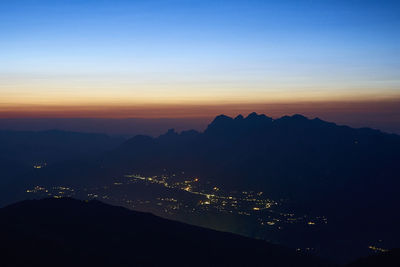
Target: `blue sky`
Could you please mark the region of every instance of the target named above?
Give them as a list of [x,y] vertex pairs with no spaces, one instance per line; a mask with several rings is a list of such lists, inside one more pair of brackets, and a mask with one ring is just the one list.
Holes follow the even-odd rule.
[[43,104],[54,103],[58,100],[67,105],[71,102],[88,103],[92,101],[130,104],[145,103],[192,103],[213,101],[244,102],[351,99],[400,96],[400,1],[332,1],[328,0],[312,1],[292,1],[288,0],[272,1],[200,1],[178,0],[174,1],[72,0],[67,1],[1,0],[0,5],[0,73],[0,106]]

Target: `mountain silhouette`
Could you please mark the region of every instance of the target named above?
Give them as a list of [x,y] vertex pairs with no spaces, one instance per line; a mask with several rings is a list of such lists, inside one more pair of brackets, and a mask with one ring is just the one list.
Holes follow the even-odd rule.
[[328,122],[318,119],[309,119],[301,115],[286,116],[276,119],[252,113],[246,117],[240,116],[233,118],[223,115],[217,116],[210,124],[204,132],[185,132],[177,133],[171,130],[157,138],[137,136],[130,139],[104,157],[103,162],[104,168],[117,170],[122,173],[133,172],[151,175],[162,173],[164,169],[171,173],[184,173],[188,176],[198,177],[226,190],[253,191],[262,191],[265,195],[274,199],[285,199],[296,211],[314,215],[323,214],[329,218],[328,229],[322,236],[326,246],[335,246],[323,253],[326,257],[337,258],[336,250],[343,247],[343,260],[348,260],[368,253],[368,245],[378,240],[384,239],[388,248],[397,247],[400,239],[400,216],[395,207],[400,201],[398,190],[400,186],[400,136],[366,128],[357,129]]
[[275,120],[264,115],[252,113],[245,118],[241,116],[233,118],[223,115],[217,116],[202,134],[194,131],[177,133],[171,130],[157,138],[137,136],[127,141],[107,156],[104,163],[126,170],[153,171],[165,169],[173,171],[181,171],[205,178],[232,188],[258,189],[276,197],[294,197],[308,202],[334,195],[343,190],[352,194],[355,190],[361,194],[369,194],[371,190],[391,191],[392,185],[400,185],[397,175],[400,171],[400,136],[366,128],[358,129],[342,126],[316,119],[308,119],[301,115],[285,116]]
[[210,230],[160,218],[150,214],[132,211],[119,207],[107,205],[97,201],[87,202],[65,198],[24,201],[0,209],[0,232],[2,241],[0,250],[2,266],[140,266],[305,266],[331,266],[330,264],[310,256],[303,255],[294,251],[262,241],[227,233]]
[[59,172],[64,168],[61,166],[76,166],[75,171],[85,174],[85,169],[92,168],[93,164],[88,163],[106,151],[114,149],[126,140],[119,137],[111,137],[104,134],[71,132],[58,130],[36,131],[20,131],[0,130],[0,168],[1,172],[0,179],[0,206],[18,200],[18,191],[24,190],[31,183],[39,180],[37,171],[33,168],[44,168],[39,171],[42,171],[51,166]]
[[79,157],[84,157],[96,155],[105,151],[113,149],[125,140],[117,137],[111,137],[104,134],[71,132],[58,130],[36,131],[18,131],[0,130],[0,158],[5,158],[11,160],[16,160],[22,163],[30,166],[34,164],[43,162],[52,163]]
[[[264,196],[275,200],[284,201],[285,206],[296,212],[313,216],[323,215],[329,219],[324,231],[313,232],[315,243],[325,250],[322,256],[344,262],[372,252],[367,248],[379,240],[384,240],[383,245],[385,249],[398,247],[400,238],[400,215],[396,208],[400,202],[398,191],[400,184],[400,136],[366,128],[356,129],[317,119],[309,119],[301,115],[286,116],[276,119],[260,114],[252,113],[246,117],[241,115],[234,118],[223,115],[217,116],[203,132],[191,131],[176,132],[172,129],[156,138],[142,135],[108,145],[107,138],[102,145],[96,141],[93,145],[105,148],[91,157],[70,158],[66,160],[58,160],[40,170],[35,170],[30,166],[27,173],[16,157],[6,158],[7,154],[3,153],[5,160],[0,162],[7,168],[18,175],[12,179],[14,187],[9,184],[0,187],[1,193],[0,205],[23,199],[24,192],[17,193],[38,185],[49,187],[61,185],[79,188],[103,186],[114,182],[114,178],[129,173],[137,173],[145,175],[158,175],[165,172],[171,174],[184,172],[186,177],[197,177],[227,191],[262,191]],[[65,144],[53,151],[55,155],[63,155]],[[227,227],[223,230],[232,231],[236,228]],[[86,150],[83,146],[77,151]],[[71,145],[71,151],[75,151]]]

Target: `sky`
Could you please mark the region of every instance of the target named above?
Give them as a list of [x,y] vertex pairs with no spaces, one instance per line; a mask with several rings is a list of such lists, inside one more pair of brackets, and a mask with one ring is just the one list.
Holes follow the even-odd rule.
[[[279,105],[282,114],[289,112],[299,113],[306,107],[311,115],[324,115],[323,103],[338,110],[339,119],[352,114],[352,103],[370,113],[373,105],[378,120],[390,113],[392,126],[400,123],[400,112],[397,105],[400,93],[400,2],[381,0],[286,0],[275,1],[194,0],[0,0],[0,118],[49,117],[107,117],[124,118],[209,117],[217,113],[246,112],[253,109],[267,112]],[[310,111],[315,105],[315,113]],[[298,112],[293,109],[300,107]]]

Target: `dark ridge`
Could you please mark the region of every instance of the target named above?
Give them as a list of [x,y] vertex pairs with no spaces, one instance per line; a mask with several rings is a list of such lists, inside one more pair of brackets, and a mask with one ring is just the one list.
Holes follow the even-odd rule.
[[258,117],[258,114],[255,112],[253,112],[249,114],[246,118],[247,119],[253,119]]
[[214,122],[225,121],[231,121],[232,119],[232,118],[223,114],[216,116],[214,120],[213,119],[213,124]]
[[147,213],[131,211],[124,208],[107,205],[97,201],[84,202],[72,199],[44,199],[40,200],[25,201],[11,205],[0,210],[0,232],[2,239],[0,246],[2,266],[54,266],[55,262],[57,266],[241,266],[272,266],[276,267],[303,266],[331,266],[330,264],[310,256],[306,256],[291,250],[262,241],[231,234],[193,226],[160,218]]
[[235,120],[243,120],[244,119],[243,115],[239,114],[236,118],[235,116]]

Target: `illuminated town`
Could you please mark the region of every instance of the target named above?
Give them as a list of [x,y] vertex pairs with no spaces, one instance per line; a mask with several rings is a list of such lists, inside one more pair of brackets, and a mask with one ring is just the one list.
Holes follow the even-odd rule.
[[[110,183],[99,187],[83,188],[73,188],[66,186],[58,186],[46,187],[37,185],[25,191],[32,198],[52,197],[57,198],[70,197],[88,200],[96,199],[107,203],[145,212],[150,212],[159,216],[215,229],[240,233],[246,235],[251,235],[271,241],[270,237],[276,235],[291,235],[297,232],[311,232],[319,228],[328,226],[328,218],[323,215],[314,216],[306,214],[300,214],[290,209],[285,199],[275,200],[270,198],[262,192],[252,191],[229,191],[196,177],[187,177],[183,174],[145,176],[140,174],[127,174],[114,180]],[[298,251],[306,253],[315,253],[316,249],[308,243],[304,244],[297,243],[292,246]],[[370,245],[368,249],[377,252],[387,251],[385,249]],[[251,233],[242,230],[247,228],[253,229]],[[255,233],[254,229],[259,229]]]
[[[269,226],[274,226],[280,229],[286,224],[292,224],[299,223],[310,226],[318,224],[327,224],[329,220],[324,216],[310,217],[306,215],[298,215],[288,212],[281,212],[282,208],[282,202],[271,199],[263,195],[263,192],[246,191],[238,192],[226,192],[221,188],[214,186],[207,190],[205,184],[200,182],[199,178],[187,178],[177,182],[174,175],[170,177],[166,175],[146,177],[138,174],[129,174],[111,184],[102,187],[77,189],[64,186],[57,186],[49,188],[39,186],[26,190],[26,192],[36,194],[40,197],[46,196],[55,198],[68,197],[78,197],[86,199],[97,199],[125,206],[134,209],[145,210],[144,206],[150,206],[150,204],[161,207],[163,212],[170,215],[180,212],[197,213],[211,212],[228,213],[239,215],[256,217],[260,225]],[[153,185],[176,191],[185,193],[183,197],[156,197],[153,199],[144,199],[136,198],[134,194],[130,195],[126,194],[118,195],[125,188],[136,184]]]
[[[47,188],[43,186],[36,186],[25,191],[35,197],[52,197],[56,198],[69,197],[79,198],[87,200],[96,199],[115,205],[124,206],[131,209],[149,212],[168,218],[181,220],[206,226],[211,226],[206,223],[198,223],[198,220],[193,218],[230,216],[234,216],[259,227],[269,231],[280,231],[292,225],[309,228],[328,224],[328,219],[324,216],[311,216],[303,214],[297,214],[285,207],[285,200],[272,200],[262,192],[250,191],[227,191],[220,187],[195,177],[185,177],[183,173],[179,175],[174,174],[170,175],[148,176],[137,174],[128,174],[116,179],[111,183],[103,186],[90,188],[73,188],[66,186],[55,186]],[[215,229],[226,230],[216,225]]]

